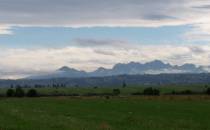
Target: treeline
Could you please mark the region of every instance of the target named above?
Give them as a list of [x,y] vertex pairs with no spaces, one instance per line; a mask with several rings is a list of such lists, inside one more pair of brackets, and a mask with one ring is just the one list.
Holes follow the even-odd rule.
[[25,97],[23,96],[31,97],[37,97],[38,95],[37,91],[35,90],[37,89],[29,89],[27,92],[23,91],[25,90],[20,87],[15,88],[17,89],[13,89],[11,88],[7,90],[6,95],[8,97]]
[[[6,92],[6,96],[9,97],[36,97],[53,96],[104,96],[107,98],[109,98],[109,96],[116,96],[123,95],[123,93],[121,93],[121,89],[117,88],[118,89],[112,89],[112,92],[105,93],[101,92],[102,93],[96,93],[92,92],[82,94],[80,93],[71,93],[67,94],[58,92],[57,89],[52,93],[44,94],[38,93],[36,88],[25,89],[20,87],[15,87],[17,88],[9,88]],[[169,93],[163,93],[161,94],[159,89],[150,87],[149,88],[145,88],[142,92],[137,92],[129,94],[133,96],[148,95],[154,96],[165,95],[201,95],[205,94],[210,95],[210,88],[206,88],[206,90],[202,92],[196,92],[189,90],[177,91],[173,91]],[[93,88],[96,89],[96,87]]]
[[146,88],[142,91],[144,92],[139,92],[133,93],[130,95],[151,95],[156,96],[160,95],[160,90],[159,90],[155,88],[149,87],[150,88]]
[[[180,91],[176,91],[174,90],[171,92],[166,93],[162,93],[162,95],[210,95],[210,88],[207,88],[206,90],[202,92],[194,91],[188,89]],[[132,95],[160,95],[160,90],[156,89],[154,89],[151,87],[152,88],[148,88],[144,89],[144,91],[142,92],[138,92],[130,94]]]

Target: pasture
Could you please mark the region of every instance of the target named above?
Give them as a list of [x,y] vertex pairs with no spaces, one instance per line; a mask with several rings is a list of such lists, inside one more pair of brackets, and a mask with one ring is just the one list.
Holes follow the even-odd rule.
[[17,98],[6,98],[4,97],[0,98],[0,129],[3,130],[71,130],[210,130],[210,125],[209,121],[210,113],[210,97],[206,95],[201,96],[197,95],[189,96],[165,96],[115,96],[108,99],[101,97],[86,97],[82,96],[78,97],[57,97]]

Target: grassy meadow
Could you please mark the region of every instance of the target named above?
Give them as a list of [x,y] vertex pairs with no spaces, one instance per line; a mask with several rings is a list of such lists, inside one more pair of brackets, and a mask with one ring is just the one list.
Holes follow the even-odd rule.
[[210,128],[209,120],[210,114],[209,112],[210,108],[210,97],[206,96],[156,96],[139,96],[137,97],[114,97],[107,99],[100,97],[50,97],[28,98],[2,98],[0,101],[0,129],[3,130],[71,130],[155,130],[209,130]]
[[[209,120],[210,114],[210,98],[207,94],[197,95],[168,95],[164,94],[173,91],[183,91],[187,89],[196,92],[203,92],[207,87],[203,85],[199,86],[162,86],[154,87],[161,91],[159,96],[151,96],[141,95],[135,96],[130,93],[143,92],[145,86],[139,87],[141,86],[125,87],[126,88],[119,87],[95,88],[97,87],[81,88],[36,88],[37,93],[41,95],[46,95],[43,97],[24,97],[20,98],[14,97],[6,97],[7,88],[1,88],[0,91],[1,96],[0,99],[0,130],[209,130],[210,128]],[[120,94],[116,96],[84,96],[88,93],[112,93],[115,88],[120,89]],[[79,94],[79,96],[52,96],[57,94],[62,95],[75,94]],[[25,93],[31,88],[24,88]],[[51,96],[45,96],[50,94]]]

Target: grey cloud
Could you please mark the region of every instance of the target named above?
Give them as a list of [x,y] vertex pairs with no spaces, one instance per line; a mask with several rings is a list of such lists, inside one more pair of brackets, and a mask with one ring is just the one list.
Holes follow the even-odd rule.
[[50,72],[44,71],[35,71],[31,70],[19,69],[8,70],[7,68],[1,68],[0,71],[0,78],[3,79],[12,78],[10,79],[17,78],[24,78],[28,76],[40,74],[47,74]]
[[82,61],[79,63],[85,63],[85,64],[89,63],[94,64],[107,65],[111,65],[115,64],[115,62],[107,61],[105,61],[101,59],[101,60],[94,59],[92,60]]
[[150,15],[145,15],[143,18],[147,20],[161,20],[172,19],[172,20],[177,18],[174,17],[165,15],[157,14],[152,14]]
[[110,51],[106,50],[102,50],[96,49],[98,50],[94,50],[95,53],[109,56],[115,56],[115,53],[114,52],[109,50]]
[[193,59],[192,55],[187,53],[188,54],[176,54],[169,57],[167,59],[176,63],[182,64],[186,62],[191,61]]
[[69,63],[74,64],[89,64],[87,63],[96,64],[108,65],[112,64],[111,65],[115,64],[111,61],[107,61],[102,59],[101,60],[97,59],[83,60],[77,59],[73,59],[69,61]]
[[154,27],[167,26],[188,25],[192,25],[192,28],[196,28],[197,33],[194,35],[189,35],[185,38],[186,40],[191,39],[199,40],[202,38],[203,41],[209,40],[209,28],[210,26],[208,18],[210,14],[209,9],[210,4],[210,0],[142,0],[0,0],[0,25],[7,26],[7,28],[0,28],[0,34],[12,34],[8,27],[15,26],[52,26],[75,27],[94,27],[98,26],[107,27]]
[[193,47],[190,47],[191,52],[194,53],[198,53],[196,54],[200,53],[199,54],[207,52],[206,51],[204,48],[196,46]]
[[79,38],[74,40],[74,45],[84,47],[98,47],[102,46],[101,47],[105,46],[109,46],[113,47],[112,46],[121,48],[122,47],[127,45],[128,43],[126,41],[116,40],[109,40],[93,39],[81,39]]
[[196,6],[192,8],[201,9],[210,9],[210,5],[203,5],[201,6]]
[[185,10],[185,3],[189,2],[189,0],[142,0],[0,0],[0,24],[23,25],[33,25],[40,26],[44,25],[73,26],[91,26],[98,25],[102,26],[109,25],[128,25],[132,26],[134,23],[144,27],[144,23],[141,21],[148,20],[162,20],[174,18],[172,10],[177,9]]

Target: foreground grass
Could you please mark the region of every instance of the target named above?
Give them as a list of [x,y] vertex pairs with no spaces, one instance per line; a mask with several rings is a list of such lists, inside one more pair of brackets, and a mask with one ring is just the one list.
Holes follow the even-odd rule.
[[80,97],[76,98],[62,97],[38,98],[4,98],[0,99],[0,130],[56,130],[60,129],[65,130],[209,130],[210,128],[209,120],[210,114],[210,97],[204,96],[160,96],[158,97],[118,97],[107,99],[96,97],[86,98],[88,97]]

